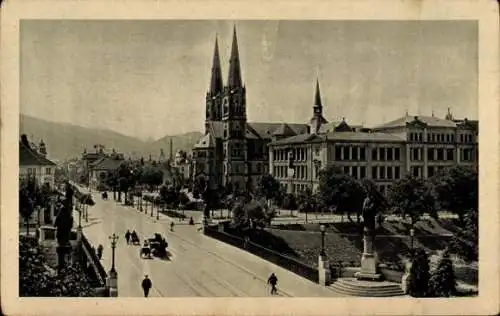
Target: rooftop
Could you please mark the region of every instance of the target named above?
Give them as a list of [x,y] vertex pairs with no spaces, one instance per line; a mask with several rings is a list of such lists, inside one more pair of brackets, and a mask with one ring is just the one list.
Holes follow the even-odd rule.
[[21,142],[19,142],[19,165],[22,166],[31,166],[35,165],[40,166],[55,166],[56,164],[48,159],[44,157]]

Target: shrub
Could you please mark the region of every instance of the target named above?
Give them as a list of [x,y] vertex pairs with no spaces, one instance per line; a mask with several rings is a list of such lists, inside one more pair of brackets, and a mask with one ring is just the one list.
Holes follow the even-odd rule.
[[46,259],[37,243],[35,239],[29,238],[24,236],[20,236],[19,253],[19,296],[54,297],[88,297],[93,296],[94,291],[90,284],[89,280],[78,264],[67,267],[57,274],[49,269],[46,263]]
[[410,272],[410,281],[408,290],[410,295],[414,297],[423,297],[427,296],[428,291],[429,275],[429,261],[428,257],[426,253],[423,249],[417,248],[414,252]]
[[445,251],[442,256],[439,263],[437,268],[432,275],[429,281],[429,294],[435,297],[448,297],[456,295],[456,277],[454,272],[453,265],[452,261],[449,256],[448,251]]

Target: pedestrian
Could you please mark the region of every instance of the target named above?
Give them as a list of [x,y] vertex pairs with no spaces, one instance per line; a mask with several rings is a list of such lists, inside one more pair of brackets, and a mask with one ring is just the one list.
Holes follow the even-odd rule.
[[170,231],[172,231],[173,233],[174,229],[174,225],[175,225],[173,221],[172,221],[170,225]]
[[148,298],[149,292],[152,286],[152,282],[148,277],[148,275],[145,275],[145,277],[143,281],[142,282],[142,287],[144,292],[144,296]]
[[99,260],[101,260],[103,251],[103,246],[100,244],[99,243],[97,250],[97,255]]
[[126,241],[128,245],[130,240],[131,235],[130,231],[127,229],[127,231],[125,235]]
[[194,221],[192,216],[191,218],[190,216],[189,225],[194,225]]
[[271,295],[276,294],[277,294],[277,289],[276,287],[278,279],[274,273],[272,273],[268,280],[267,284],[272,286],[271,291]]

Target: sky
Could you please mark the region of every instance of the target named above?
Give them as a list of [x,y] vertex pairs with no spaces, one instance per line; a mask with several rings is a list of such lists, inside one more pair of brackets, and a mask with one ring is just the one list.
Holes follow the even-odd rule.
[[346,119],[348,123],[372,126],[403,116],[408,111],[410,115],[432,115],[444,117],[449,106],[455,117],[477,119],[478,79],[478,29],[475,21],[282,21],[170,20],[158,21],[24,20],[21,24],[21,113],[51,121],[62,122],[93,128],[105,128],[142,139],[152,139],[204,129],[205,97],[209,85],[215,38],[218,38],[224,83],[227,79],[233,24],[237,30],[243,80],[246,86],[248,121],[306,123],[312,115],[315,83],[319,79],[325,118],[330,121]]

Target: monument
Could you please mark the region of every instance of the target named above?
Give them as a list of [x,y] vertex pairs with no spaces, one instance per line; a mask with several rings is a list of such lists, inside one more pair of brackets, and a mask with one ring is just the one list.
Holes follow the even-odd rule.
[[380,204],[380,203],[376,198],[374,190],[367,190],[367,194],[364,200],[362,209],[363,225],[363,252],[361,260],[361,270],[354,275],[359,280],[382,280],[383,276],[379,273],[377,259],[376,261],[373,244],[375,233],[375,220]]
[[60,208],[55,221],[55,225],[54,225],[57,229],[56,237],[57,239],[58,245],[56,249],[58,256],[58,270],[60,271],[66,267],[66,257],[71,251],[71,245],[70,240],[71,234],[71,230],[73,226],[72,207],[73,209],[73,198],[74,192],[69,183],[66,183],[65,194],[65,198],[62,207]]

